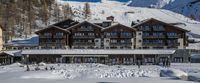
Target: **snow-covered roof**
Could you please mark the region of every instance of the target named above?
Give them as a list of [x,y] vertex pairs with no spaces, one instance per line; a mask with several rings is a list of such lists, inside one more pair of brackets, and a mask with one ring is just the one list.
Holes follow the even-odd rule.
[[39,43],[39,37],[37,36],[33,36],[33,37],[26,39],[15,39],[11,41],[7,42],[9,43],[3,44],[6,45],[10,46],[8,45],[13,46],[37,46]]
[[192,53],[191,58],[200,58],[200,54],[193,54]]
[[24,55],[29,55],[34,54],[32,55],[36,54],[34,55],[39,54],[44,54],[55,55],[53,54],[67,55],[67,54],[71,55],[75,54],[80,55],[80,54],[85,55],[91,55],[89,54],[97,55],[116,54],[153,54],[151,55],[156,54],[174,54],[175,50],[142,50],[136,49],[138,50],[133,50],[129,49],[131,50],[126,49],[122,50],[123,49],[119,50],[121,49],[117,50],[119,49],[114,50],[108,49],[64,49],[66,50],[62,49],[64,50],[60,49],[54,49],[48,50],[44,49],[46,50],[23,50],[22,53]]
[[21,50],[13,50],[11,51],[3,51],[0,53],[5,53],[11,56],[21,56]]

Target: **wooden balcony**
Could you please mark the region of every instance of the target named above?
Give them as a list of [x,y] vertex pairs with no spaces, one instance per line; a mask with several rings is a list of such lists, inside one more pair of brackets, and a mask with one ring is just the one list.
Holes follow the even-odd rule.
[[119,36],[106,36],[103,38],[119,38]]
[[79,38],[95,38],[95,36],[73,36],[72,38],[76,39]]
[[176,35],[172,36],[169,36],[168,34],[167,38],[178,38],[180,37]]
[[39,36],[39,38],[52,38],[52,36]]
[[93,45],[94,47],[95,43],[82,42],[74,42],[73,45],[85,45],[85,46],[89,45]]
[[179,46],[179,43],[168,43],[167,46]]
[[133,36],[128,36],[120,35],[120,38],[133,38]]
[[53,38],[66,38],[66,36],[53,36]]
[[156,39],[157,38],[167,38],[163,35],[157,36],[144,36],[143,34],[143,38],[151,38],[149,39],[154,38]]
[[132,45],[132,43],[130,42],[126,42],[128,43],[110,43],[110,45],[122,46],[123,45]]
[[143,43],[144,46],[165,46],[165,44],[163,43]]

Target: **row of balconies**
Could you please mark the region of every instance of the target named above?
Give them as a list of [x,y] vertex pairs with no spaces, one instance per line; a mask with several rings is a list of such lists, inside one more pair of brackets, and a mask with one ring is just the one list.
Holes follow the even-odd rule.
[[40,38],[66,38],[66,36],[61,36],[55,35],[57,36],[40,36]]
[[167,35],[169,36],[161,35],[155,35],[157,36],[149,35],[143,35],[143,38],[179,38],[179,36],[175,35],[170,35],[172,36]]
[[74,42],[73,45],[95,45],[95,43],[93,42],[91,43],[87,42]]
[[132,42],[128,42],[124,43],[116,42],[118,43],[110,43],[110,45],[132,45]]
[[97,38],[94,36],[74,36],[71,38]]
[[168,44],[164,43],[144,43],[143,41],[143,45],[146,46],[179,46],[179,43],[166,43]]

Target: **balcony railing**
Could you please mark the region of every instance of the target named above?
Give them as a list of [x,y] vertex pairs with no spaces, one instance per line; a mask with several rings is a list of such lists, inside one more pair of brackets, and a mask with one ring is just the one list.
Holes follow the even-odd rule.
[[117,35],[115,36],[105,36],[105,38],[119,38]]
[[167,46],[179,46],[179,43],[168,43]]
[[63,36],[59,36],[57,35],[52,37],[57,38],[65,38],[65,36],[61,35]]
[[152,36],[143,35],[143,38],[165,38],[165,36],[164,35]]
[[133,38],[133,36],[132,36],[120,35],[120,38]]
[[82,42],[74,42],[73,45],[95,45],[95,43]]
[[95,36],[73,36],[73,38],[95,38]]
[[117,46],[124,45],[132,45],[132,43],[130,42],[126,43],[110,43],[110,45],[119,45]]
[[52,36],[40,36],[40,38],[52,38]]
[[178,36],[176,35],[169,35],[166,37],[171,38],[178,38]]
[[166,44],[162,43],[143,43],[143,45],[150,46],[164,46]]

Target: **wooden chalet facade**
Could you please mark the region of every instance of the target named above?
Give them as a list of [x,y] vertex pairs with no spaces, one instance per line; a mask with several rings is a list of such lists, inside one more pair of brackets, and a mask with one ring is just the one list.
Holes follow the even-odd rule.
[[78,22],[68,19],[67,20],[57,23],[39,31],[35,32],[39,37],[39,44],[38,49],[32,50],[22,50],[22,54],[26,61],[31,62],[47,62],[52,63],[56,62],[69,63],[93,63],[116,64],[136,64],[139,60],[143,64],[158,64],[164,61],[169,60],[172,62],[188,62],[190,57],[185,50],[181,51],[175,51],[178,49],[184,49],[187,45],[187,37],[185,33],[189,31],[155,19],[149,19],[141,22],[131,27],[121,24],[113,22],[92,23],[88,21]]
[[101,48],[101,29],[103,29],[102,27],[86,21],[85,21],[83,22],[82,22],[78,24],[68,28],[67,31],[68,29],[71,33],[69,40],[70,44],[70,47],[73,49],[94,49]]
[[134,49],[135,47],[135,37],[136,29],[120,24],[116,24],[111,26],[110,26],[103,29],[102,31],[102,35],[104,39],[104,48],[107,49]]
[[57,26],[49,26],[49,27],[39,31],[35,32],[35,33],[39,35],[39,48],[44,49],[64,49],[68,48],[69,44],[69,41],[68,40],[70,32],[67,30],[61,28]]
[[170,24],[165,23],[161,21],[152,18],[147,20],[146,20],[138,24],[133,26],[133,28],[136,28],[138,32],[137,33],[136,48],[139,49],[182,49],[187,48],[185,47],[189,45],[188,44],[187,39],[186,32],[190,32],[189,31],[172,25]]

